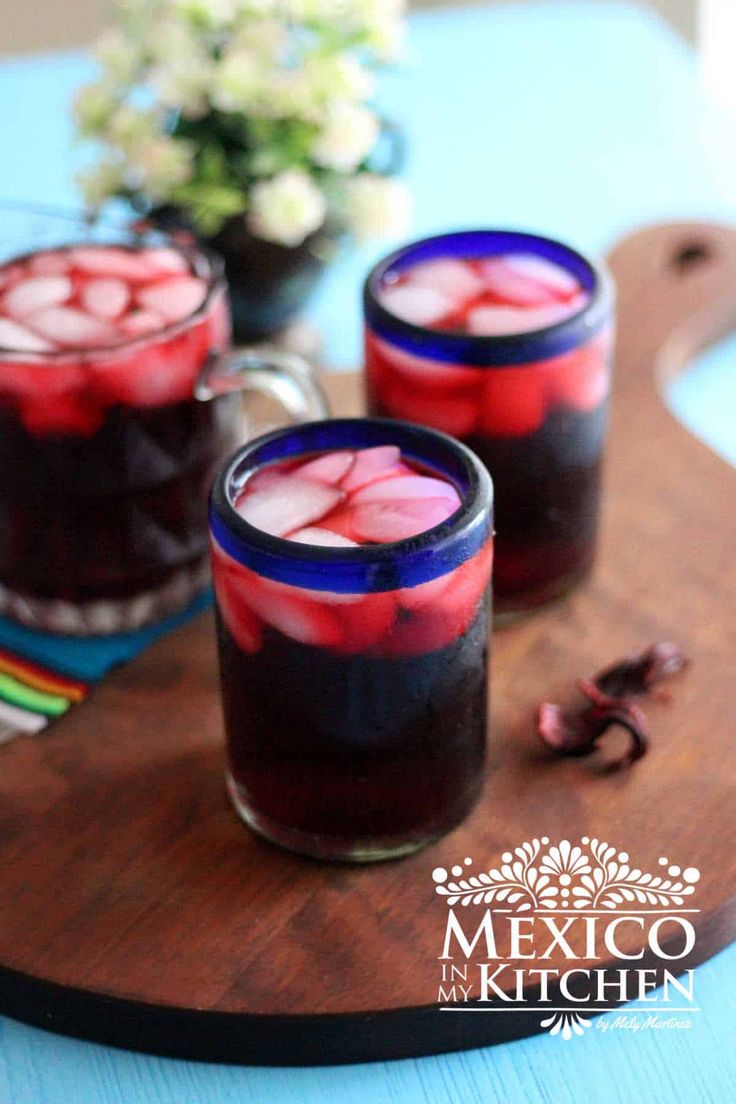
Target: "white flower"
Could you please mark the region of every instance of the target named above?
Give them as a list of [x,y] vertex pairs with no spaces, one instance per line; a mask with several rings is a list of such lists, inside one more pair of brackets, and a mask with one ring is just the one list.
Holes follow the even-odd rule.
[[227,50],[235,52],[242,48],[247,48],[264,55],[264,60],[275,61],[281,51],[287,43],[288,37],[287,30],[283,23],[277,19],[271,18],[248,18],[234,31]]
[[351,54],[343,52],[336,54],[312,53],[305,57],[303,67],[304,81],[309,85],[311,96],[316,100],[327,103],[339,100],[361,101],[371,97],[375,87],[375,79],[372,73]]
[[111,27],[101,34],[94,45],[93,54],[103,67],[107,76],[121,85],[127,85],[134,81],[142,66],[144,59],[137,43],[120,29]]
[[352,172],[373,148],[378,140],[380,129],[378,121],[374,113],[362,106],[345,102],[339,102],[332,105],[328,111],[326,124],[312,147],[312,157],[319,165],[344,173]]
[[153,66],[171,64],[183,64],[190,59],[202,57],[203,46],[195,28],[191,26],[180,18],[165,10],[156,13],[149,34],[149,45],[150,61]]
[[247,46],[228,52],[215,68],[211,78],[211,99],[214,106],[224,111],[233,112],[240,111],[246,113],[256,107],[268,86],[268,72],[264,66],[263,59],[259,52]]
[[187,18],[207,26],[218,27],[228,24],[233,20],[239,7],[238,0],[173,0],[172,6],[175,11],[180,13]]
[[188,181],[191,177],[193,168],[193,150],[191,144],[179,139],[175,140],[167,136],[161,135],[144,140],[129,156],[129,161],[137,182],[150,198],[158,200],[167,198],[173,188]]
[[73,107],[74,116],[80,133],[85,137],[96,137],[105,129],[118,106],[119,98],[106,81],[100,81],[81,86],[76,95]]
[[106,131],[106,138],[115,146],[126,153],[134,155],[141,146],[155,137],[160,131],[160,126],[154,112],[140,110],[127,105],[121,105],[110,118]]
[[405,32],[404,9],[404,0],[355,0],[356,13],[364,25],[367,33],[368,43],[382,60],[395,60],[401,57]]
[[265,239],[290,246],[297,246],[323,223],[326,213],[326,202],[325,197],[308,174],[299,169],[289,169],[278,174],[270,180],[255,184],[251,192],[251,206],[248,217],[248,223],[254,234]]
[[362,173],[346,183],[346,217],[350,228],[359,239],[366,239],[373,236],[398,237],[406,233],[411,220],[411,197],[405,185],[396,179],[367,173]]
[[151,74],[151,80],[161,106],[180,111],[187,118],[200,118],[208,112],[208,100],[214,65],[206,56],[191,56],[178,62],[171,61],[154,69]]
[[94,208],[98,207],[106,200],[117,193],[124,184],[122,167],[118,164],[110,161],[102,161],[92,167],[84,169],[77,173],[76,180],[87,205]]

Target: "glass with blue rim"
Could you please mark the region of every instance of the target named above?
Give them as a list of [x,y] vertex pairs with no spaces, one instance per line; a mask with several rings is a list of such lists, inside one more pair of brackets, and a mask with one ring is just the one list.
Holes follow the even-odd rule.
[[[606,271],[564,243],[539,235],[507,230],[470,230],[441,235],[409,244],[381,261],[370,273],[364,285],[365,371],[368,412],[374,416],[402,418],[451,433],[470,447],[486,465],[494,480],[497,539],[494,572],[494,611],[503,617],[518,616],[565,594],[587,575],[593,563],[598,525],[602,452],[607,428],[614,302],[612,283]],[[502,333],[470,332],[468,309],[453,310],[442,322],[416,324],[388,309],[386,291],[414,279],[419,266],[425,266],[427,285],[438,261],[462,261],[463,269],[479,278],[480,299],[468,298],[473,310],[491,293],[481,286],[484,263],[510,258],[526,272],[544,267],[570,288],[569,309],[535,311],[517,332],[512,328],[523,312],[496,296],[492,306],[503,308]],[[445,264],[440,271],[443,279],[452,280],[452,270]],[[498,324],[499,315],[491,313],[491,327]]]
[[[490,583],[493,549],[493,489],[489,474],[469,450],[445,434],[390,419],[329,419],[274,431],[241,448],[215,480],[210,501],[211,543],[223,705],[227,745],[227,786],[237,813],[256,833],[287,849],[322,859],[367,862],[406,855],[458,826],[476,802],[482,785],[487,721]],[[322,547],[273,536],[249,524],[235,509],[248,479],[268,465],[284,465],[333,451],[374,449],[395,445],[411,468],[452,483],[462,503],[444,522],[406,540],[349,547]]]

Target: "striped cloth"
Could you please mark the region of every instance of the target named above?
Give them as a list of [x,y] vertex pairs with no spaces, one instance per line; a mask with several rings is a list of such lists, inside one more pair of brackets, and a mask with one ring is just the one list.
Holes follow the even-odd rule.
[[90,683],[40,664],[4,648],[0,648],[0,744],[21,733],[38,733],[53,719],[62,715],[74,703],[82,701],[90,689]]
[[82,701],[92,688],[113,668],[132,659],[161,636],[171,631],[206,609],[212,603],[211,591],[205,590],[184,610],[158,623],[134,632],[104,637],[74,638],[38,632],[0,616],[0,745],[17,736],[41,732],[55,719],[66,713],[70,707]]

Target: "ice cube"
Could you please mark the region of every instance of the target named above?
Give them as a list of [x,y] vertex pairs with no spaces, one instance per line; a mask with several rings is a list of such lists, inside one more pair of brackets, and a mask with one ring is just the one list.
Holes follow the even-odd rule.
[[415,474],[374,482],[353,493],[351,504],[375,502],[386,502],[398,500],[444,499],[452,512],[460,506],[460,499],[453,485],[440,479]]
[[334,647],[343,640],[343,631],[335,608],[326,603],[320,603],[300,597],[298,588],[271,585],[265,580],[261,580],[251,574],[243,591],[247,603],[261,619],[285,635],[301,643],[325,647]]
[[123,280],[135,282],[149,281],[158,275],[158,271],[147,259],[146,251],[102,246],[76,247],[70,251],[70,258],[75,268],[87,274],[118,278]]
[[157,312],[170,324],[184,319],[201,307],[207,292],[206,281],[190,276],[176,276],[147,286],[138,291],[137,298],[139,305],[145,309]]
[[489,370],[478,412],[478,430],[487,436],[504,438],[525,436],[536,432],[542,425],[546,410],[546,390],[543,372],[534,365],[521,365],[509,367],[497,367]]
[[220,613],[225,624],[240,649],[249,654],[254,654],[260,649],[262,642],[262,623],[240,594],[233,576],[226,569],[216,569],[213,573],[214,588]]
[[578,307],[576,300],[565,303],[556,302],[547,305],[526,309],[502,306],[486,306],[478,307],[471,311],[468,317],[467,326],[469,333],[478,336],[500,336],[531,332],[552,326],[572,315]]
[[64,303],[72,295],[72,282],[67,276],[32,276],[17,283],[4,295],[2,306],[6,313],[19,320],[40,309]]
[[382,395],[382,404],[387,414],[392,416],[432,427],[461,438],[472,432],[477,418],[478,402],[477,391],[468,389],[458,390],[446,395],[438,403],[436,393],[430,392],[424,393],[419,389],[400,379],[396,379],[387,384]]
[[236,510],[245,520],[258,529],[275,536],[281,536],[313,524],[335,508],[344,499],[344,493],[332,487],[286,474],[263,489],[249,494],[247,490],[236,504]]
[[22,263],[18,262],[13,264],[9,264],[0,270],[0,289],[12,287],[27,275],[27,271],[25,267]]
[[41,276],[52,276],[67,275],[70,269],[70,265],[68,255],[62,252],[49,252],[47,253],[40,253],[31,258],[28,264],[28,269],[31,274]]
[[172,248],[162,247],[147,249],[144,255],[151,267],[162,273],[189,273],[189,266],[184,256]]
[[18,323],[10,319],[0,317],[0,349],[8,349],[25,352],[45,352],[52,351],[54,347],[42,338]]
[[540,307],[559,301],[559,295],[554,288],[536,280],[522,270],[514,267],[507,258],[491,258],[481,263],[481,270],[487,291],[498,301],[512,307]]
[[326,547],[345,548],[358,546],[355,542],[330,530],[318,527],[306,527],[289,534],[288,539],[300,543]]
[[165,327],[166,323],[162,316],[152,311],[137,310],[129,313],[119,321],[119,330],[124,336],[132,338],[143,336],[153,333]]
[[423,498],[419,501],[402,499],[390,501],[377,501],[367,502],[356,505],[352,512],[352,530],[359,541],[379,543],[401,541],[415,536],[442,523],[454,512],[454,508],[446,497],[440,498]]
[[409,284],[433,288],[449,296],[457,307],[461,307],[464,302],[482,293],[484,289],[484,283],[476,270],[467,262],[452,258],[441,258],[418,264],[409,271],[407,279]]
[[[368,348],[368,357],[380,357],[384,368],[397,372],[409,382],[419,387],[445,391],[466,386],[474,386],[482,377],[483,369],[438,361],[416,355],[374,337]],[[440,402],[445,402],[444,396],[440,396]],[[436,396],[432,396],[432,402],[436,401]]]
[[439,322],[454,310],[455,305],[451,297],[436,289],[407,283],[387,288],[381,292],[380,301],[384,308],[406,322],[422,326],[428,326]]
[[395,620],[397,609],[395,594],[391,592],[379,592],[365,594],[357,604],[340,606],[337,612],[343,629],[344,639],[340,646],[341,654],[356,654],[371,652],[380,647],[381,640],[390,630]]
[[564,300],[572,297],[580,290],[580,286],[576,278],[564,268],[534,254],[527,254],[519,253],[506,255],[503,259],[507,266],[517,273],[537,282],[555,293],[556,297]]
[[119,279],[109,278],[91,279],[83,288],[80,295],[81,306],[93,316],[111,320],[117,318],[126,308],[130,299],[130,292],[127,284]]
[[310,479],[318,482],[336,485],[348,474],[353,464],[355,455],[352,451],[344,450],[337,450],[325,454],[305,463],[297,469],[297,473],[300,478]]
[[587,346],[546,362],[544,366],[549,385],[555,397],[561,402],[583,412],[587,412],[596,408],[607,396],[609,389],[609,371],[606,356],[599,346]]
[[456,573],[452,571],[414,587],[401,589],[397,593],[398,601],[402,607],[413,610],[424,609],[444,594],[452,584]]
[[341,482],[342,487],[346,492],[351,492],[385,477],[397,470],[401,471],[401,454],[398,446],[388,445],[361,450],[355,456],[355,461],[351,468]]
[[76,308],[60,306],[46,308],[26,318],[27,323],[36,333],[58,345],[70,348],[91,348],[104,347],[115,343],[118,337],[116,329],[107,322],[93,317]]

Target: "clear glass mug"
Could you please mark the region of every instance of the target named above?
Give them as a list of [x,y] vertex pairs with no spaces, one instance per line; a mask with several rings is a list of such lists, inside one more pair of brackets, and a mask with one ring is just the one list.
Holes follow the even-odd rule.
[[[134,630],[184,606],[209,581],[206,495],[215,472],[224,457],[251,435],[240,392],[254,390],[275,397],[293,421],[325,418],[329,410],[307,362],[291,354],[267,348],[231,352],[227,288],[219,261],[195,245],[181,243],[156,232],[19,207],[0,209],[0,612],[38,629],[80,635]],[[67,270],[75,295],[60,314],[63,325],[71,319],[95,274],[83,267],[99,264],[102,280],[125,276],[127,258],[134,268],[147,248],[157,248],[162,262],[201,288],[201,301],[176,322],[162,324],[104,345],[57,344],[37,335],[48,319],[56,326],[60,316],[32,314],[17,321],[7,314],[8,290],[41,273]],[[89,246],[108,246],[105,253],[89,251]]]

